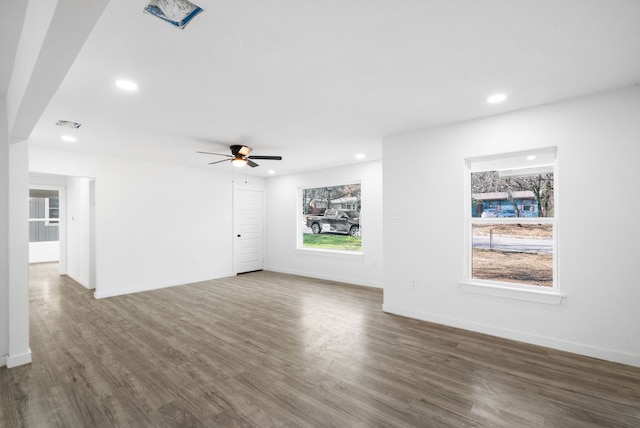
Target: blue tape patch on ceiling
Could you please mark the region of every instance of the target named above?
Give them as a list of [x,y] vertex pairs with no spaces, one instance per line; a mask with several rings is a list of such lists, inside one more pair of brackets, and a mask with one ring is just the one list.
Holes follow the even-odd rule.
[[151,0],[144,9],[144,12],[157,17],[181,29],[182,29],[196,16],[203,11],[203,9],[187,0]]

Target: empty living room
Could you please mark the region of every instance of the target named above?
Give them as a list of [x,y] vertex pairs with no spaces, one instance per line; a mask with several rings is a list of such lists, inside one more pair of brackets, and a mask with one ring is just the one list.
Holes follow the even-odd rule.
[[9,1],[0,6],[0,213],[0,427],[639,427],[640,419],[640,288],[636,285],[640,230],[632,221],[640,208],[636,194],[640,138],[640,3],[634,0],[505,1],[339,1],[109,0]]

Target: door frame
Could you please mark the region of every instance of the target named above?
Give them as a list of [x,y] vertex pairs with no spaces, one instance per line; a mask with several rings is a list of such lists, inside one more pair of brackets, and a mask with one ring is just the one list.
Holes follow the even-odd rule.
[[[39,176],[34,181],[29,180],[29,189],[35,189],[56,190],[59,192],[60,204],[60,218],[59,241],[60,245],[59,266],[59,275],[68,275],[68,239],[67,235],[68,229],[68,203],[67,186],[69,178],[80,178],[88,180],[89,187],[88,200],[89,229],[88,232],[89,253],[88,262],[88,281],[83,286],[94,291],[94,296],[97,291],[96,270],[96,226],[95,222],[96,212],[96,183],[97,179],[95,177],[48,173],[41,173],[30,171]],[[65,180],[66,184],[39,184],[46,180],[46,176],[57,177]],[[29,240],[27,236],[27,246]]]

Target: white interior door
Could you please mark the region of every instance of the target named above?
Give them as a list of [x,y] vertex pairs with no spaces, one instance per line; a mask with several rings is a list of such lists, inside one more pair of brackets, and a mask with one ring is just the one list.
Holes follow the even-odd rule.
[[244,273],[263,269],[264,265],[264,192],[261,190],[239,189],[235,188],[234,193],[234,263],[235,273]]

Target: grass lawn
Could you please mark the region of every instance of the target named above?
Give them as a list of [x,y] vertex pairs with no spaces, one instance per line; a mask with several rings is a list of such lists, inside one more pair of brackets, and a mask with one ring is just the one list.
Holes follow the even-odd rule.
[[353,237],[348,235],[330,234],[303,234],[303,247],[324,249],[354,251],[361,251],[361,237]]

